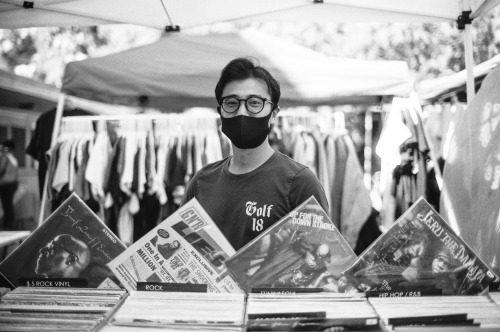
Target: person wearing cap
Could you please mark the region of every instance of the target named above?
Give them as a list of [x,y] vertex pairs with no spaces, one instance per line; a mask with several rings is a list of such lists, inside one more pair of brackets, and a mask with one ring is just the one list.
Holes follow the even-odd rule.
[[188,185],[183,201],[185,203],[193,198],[197,199],[237,251],[313,195],[325,211],[329,211],[327,200],[324,190],[318,179],[310,169],[287,156],[273,149],[269,143],[268,134],[275,124],[279,110],[280,85],[274,77],[253,58],[238,58],[229,62],[222,71],[215,92],[221,124],[221,131],[230,139],[233,154],[224,159],[205,166],[195,174]]
[[57,236],[40,249],[35,269],[35,273],[46,278],[75,278],[79,277],[81,272],[89,265],[91,258],[91,253],[89,247],[82,241],[68,234],[62,234]]

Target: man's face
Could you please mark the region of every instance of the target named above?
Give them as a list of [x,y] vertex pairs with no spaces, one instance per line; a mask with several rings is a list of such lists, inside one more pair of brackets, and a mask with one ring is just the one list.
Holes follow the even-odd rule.
[[309,268],[313,268],[316,267],[317,264],[316,259],[313,254],[309,253],[311,252],[306,252],[305,259],[304,259],[306,264],[307,264]]
[[297,282],[301,280],[304,276],[302,272],[301,271],[297,271],[293,274],[292,278],[292,282]]
[[[234,81],[228,83],[223,90],[222,97],[234,96],[240,99],[245,99],[251,96],[255,96],[264,98],[270,100],[271,97],[268,91],[266,83],[262,80],[253,78],[249,78],[249,79]],[[233,113],[227,113],[221,110],[221,115],[225,117],[234,117],[238,115],[243,115],[255,117],[263,117],[268,116],[272,109],[272,105],[266,102],[262,111],[256,114],[253,114],[247,111],[246,107],[244,102],[240,102],[240,105],[237,111]]]
[[330,253],[329,248],[327,245],[323,244],[317,248],[315,255],[316,253],[316,260],[318,264],[326,265],[326,260],[327,262],[329,251]]
[[40,275],[45,275],[48,277],[56,277],[62,274],[64,270],[69,266],[66,263],[66,261],[71,254],[67,251],[58,242],[56,238],[50,242],[44,247],[40,249],[36,267],[35,272]]
[[447,260],[443,257],[440,256],[435,258],[432,263],[432,269],[433,273],[439,273],[447,271],[449,268],[449,264]]
[[407,254],[411,255],[414,258],[420,257],[422,255],[424,248],[424,246],[422,242],[418,242],[420,243],[416,243],[409,245],[406,249],[405,247],[404,253]]
[[347,280],[345,276],[341,276],[343,277],[340,277],[338,281],[338,285],[343,287],[347,286]]

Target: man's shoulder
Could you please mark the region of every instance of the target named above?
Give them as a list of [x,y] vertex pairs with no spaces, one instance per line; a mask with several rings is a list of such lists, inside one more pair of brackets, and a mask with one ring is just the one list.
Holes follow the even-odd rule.
[[196,172],[195,176],[199,177],[213,174],[218,173],[223,171],[224,166],[226,163],[229,157],[227,157],[222,159],[205,165],[200,169]]
[[308,167],[293,159],[287,155],[279,151],[275,152],[276,159],[281,166],[287,168],[296,172],[299,172],[305,169],[308,169]]
[[278,163],[280,166],[276,168],[277,172],[278,172],[289,178],[291,178],[295,181],[302,181],[302,180],[307,182],[311,181],[315,182],[318,181],[317,177],[311,169],[307,166],[278,151],[277,150],[277,155]]

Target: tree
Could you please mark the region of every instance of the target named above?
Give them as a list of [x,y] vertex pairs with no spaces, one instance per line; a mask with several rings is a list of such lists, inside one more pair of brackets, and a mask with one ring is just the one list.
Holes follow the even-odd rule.
[[[397,23],[333,24],[302,23],[289,25],[274,23],[253,23],[248,26],[260,29],[268,33],[285,38],[330,56],[357,58],[372,60],[399,60],[406,61],[417,79],[432,78],[442,75],[447,75],[464,69],[464,49],[462,35],[458,29],[456,23],[413,23],[409,24]],[[500,6],[486,16],[473,20],[474,59],[476,64],[481,63],[500,53]]]
[[0,53],[4,70],[13,71],[20,75],[32,78],[60,87],[65,64],[69,62],[81,60],[91,57],[96,57],[117,52],[133,47],[149,43],[160,37],[160,32],[154,29],[125,25],[117,25],[115,26],[52,28],[31,28],[12,30],[0,30]]

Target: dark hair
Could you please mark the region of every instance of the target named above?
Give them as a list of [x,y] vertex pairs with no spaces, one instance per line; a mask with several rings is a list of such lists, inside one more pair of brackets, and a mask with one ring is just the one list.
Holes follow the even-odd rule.
[[234,81],[243,80],[250,78],[262,79],[266,84],[271,97],[271,102],[277,105],[281,95],[279,82],[269,73],[267,69],[261,67],[257,59],[249,57],[245,58],[237,58],[230,61],[223,69],[220,77],[215,89],[215,94],[217,102],[219,103],[221,98],[224,87],[229,83]]
[[14,150],[15,148],[15,142],[12,140],[5,140],[3,143],[3,147],[9,148],[10,150]]

